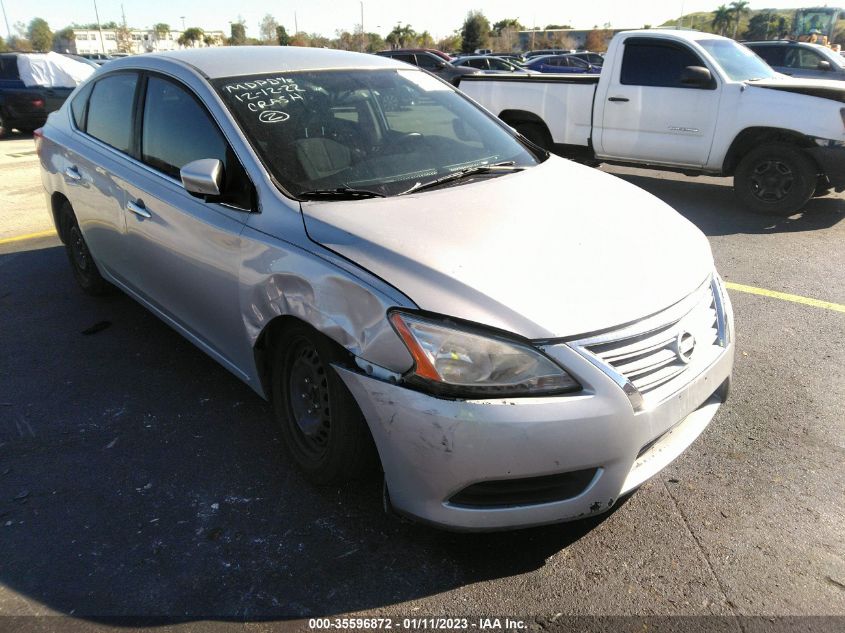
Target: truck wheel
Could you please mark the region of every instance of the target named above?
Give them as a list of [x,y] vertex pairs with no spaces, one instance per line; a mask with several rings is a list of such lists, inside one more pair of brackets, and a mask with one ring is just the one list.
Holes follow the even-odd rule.
[[113,288],[101,275],[86,244],[75,216],[69,203],[65,202],[59,210],[62,227],[62,235],[64,239],[66,251],[73,273],[79,285],[85,293],[94,296],[108,294]]
[[515,130],[533,143],[550,152],[553,144],[553,142],[550,135],[543,125],[536,123],[519,123],[514,126]]
[[378,463],[376,449],[365,420],[356,402],[330,364],[343,362],[342,353],[333,342],[304,324],[297,324],[287,329],[274,346],[273,353],[272,396],[275,417],[289,453],[300,470],[311,482],[320,485],[336,485],[375,471]]
[[4,118],[2,112],[0,112],[0,138],[5,138],[9,134],[11,130],[7,126]]
[[814,191],[812,197],[822,197],[827,195],[833,191],[833,186],[829,182],[826,176],[819,176],[817,180],[816,186]]
[[780,215],[790,215],[800,210],[812,196],[817,186],[818,170],[812,161],[797,147],[782,143],[769,143],[754,149],[741,159],[734,175],[734,190],[739,200],[755,212]]

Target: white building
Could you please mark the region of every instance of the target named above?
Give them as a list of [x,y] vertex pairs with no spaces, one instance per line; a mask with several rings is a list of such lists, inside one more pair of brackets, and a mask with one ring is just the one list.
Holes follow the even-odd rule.
[[[62,50],[75,54],[105,53],[110,54],[119,52],[118,39],[118,32],[114,29],[73,29],[74,39],[62,46]],[[178,41],[183,32],[178,30],[173,30],[161,33],[151,29],[132,29],[130,33],[129,48],[127,52],[135,54],[139,53],[168,51],[183,48]],[[223,45],[226,35],[221,31],[205,31],[203,41],[196,42],[195,47],[218,46]]]

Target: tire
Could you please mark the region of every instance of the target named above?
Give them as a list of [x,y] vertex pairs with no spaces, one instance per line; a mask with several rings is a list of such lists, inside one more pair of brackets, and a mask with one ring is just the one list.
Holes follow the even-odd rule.
[[520,134],[536,145],[547,151],[551,151],[553,142],[549,133],[542,124],[534,123],[517,123],[514,127]]
[[7,124],[4,116],[3,115],[2,111],[0,111],[0,139],[7,137],[11,133],[11,128],[7,127]]
[[85,293],[94,296],[99,296],[110,293],[113,287],[101,276],[82,235],[79,225],[69,204],[65,201],[59,211],[66,252],[76,281]]
[[272,378],[272,397],[275,420],[279,425],[286,449],[298,468],[309,481],[318,485],[338,485],[353,479],[358,479],[377,471],[378,461],[377,452],[365,420],[356,402],[331,364],[343,362],[344,352],[333,342],[304,324],[297,324],[286,329],[273,347]]
[[790,215],[800,210],[812,196],[816,189],[818,178],[818,171],[813,161],[802,152],[799,147],[782,143],[769,143],[756,148],[742,158],[734,174],[734,191],[741,202],[755,212],[778,215]]
[[819,176],[817,180],[816,186],[814,191],[812,195],[813,198],[822,197],[827,195],[832,192],[834,188],[830,184],[826,176]]

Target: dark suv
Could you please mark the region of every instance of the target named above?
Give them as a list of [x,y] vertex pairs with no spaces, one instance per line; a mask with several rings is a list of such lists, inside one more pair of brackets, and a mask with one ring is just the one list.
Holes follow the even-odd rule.
[[73,90],[72,88],[32,86],[28,88],[21,79],[18,69],[18,57],[26,53],[2,53],[0,57],[0,137],[7,135],[14,128],[26,133],[31,132],[44,124],[49,113],[59,109]]
[[834,51],[826,47],[815,44],[783,40],[771,41],[747,42],[743,43],[765,61],[776,71],[799,78],[807,78],[845,80],[845,59]]
[[472,68],[455,66],[435,53],[422,49],[398,49],[377,52],[376,55],[388,57],[417,66],[438,76],[457,87],[462,76],[472,74],[478,74],[479,70]]

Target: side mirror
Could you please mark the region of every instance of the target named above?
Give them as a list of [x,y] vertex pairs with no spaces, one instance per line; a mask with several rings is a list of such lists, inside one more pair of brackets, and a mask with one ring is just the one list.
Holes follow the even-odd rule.
[[832,70],[832,66],[830,62],[826,60],[822,60],[818,62],[818,67],[817,65],[818,70],[825,71],[830,71]]
[[184,188],[192,195],[203,198],[220,196],[223,182],[223,163],[217,159],[199,159],[184,165],[180,170],[180,175]]
[[446,63],[443,61],[438,61],[440,62],[436,62],[435,67],[439,70],[441,70],[445,68],[446,67]]
[[713,83],[712,73],[706,68],[702,66],[689,66],[683,69],[681,77],[681,84],[685,86],[697,88],[710,88]]

